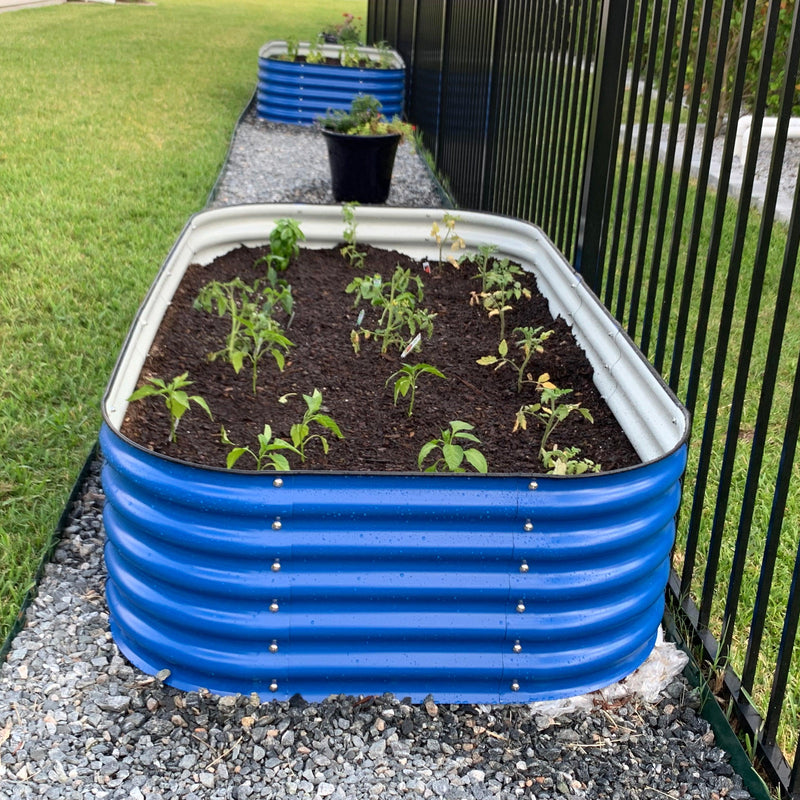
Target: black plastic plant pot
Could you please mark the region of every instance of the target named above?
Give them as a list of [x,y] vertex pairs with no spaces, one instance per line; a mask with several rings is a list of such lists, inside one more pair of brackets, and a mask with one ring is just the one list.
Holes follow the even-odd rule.
[[381,204],[386,202],[390,189],[393,167],[397,149],[401,134],[372,135],[354,135],[335,132],[323,129],[329,157],[333,194],[336,202],[357,202],[367,204]]

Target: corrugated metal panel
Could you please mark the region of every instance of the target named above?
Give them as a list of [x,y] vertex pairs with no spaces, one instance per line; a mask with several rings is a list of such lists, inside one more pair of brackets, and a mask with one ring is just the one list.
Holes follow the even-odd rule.
[[[360,93],[374,95],[381,102],[385,116],[402,115],[404,102],[405,66],[400,56],[393,51],[395,68],[387,69],[346,67],[276,60],[275,56],[286,52],[285,42],[268,42],[260,51],[257,93],[257,112],[259,117],[271,121],[310,126],[330,109],[349,109],[353,97]],[[341,48],[335,45],[324,45],[323,52],[329,57],[339,59]],[[379,52],[373,48],[358,48],[363,54],[377,58]],[[301,45],[299,52],[304,55],[308,52],[308,45]]]
[[[123,653],[147,672],[170,668],[174,686],[287,697],[297,692],[312,700],[334,693],[372,694],[387,691],[420,700],[429,693],[451,702],[526,701],[570,695],[607,685],[634,670],[650,652],[661,617],[689,426],[684,410],[554,248],[534,226],[505,218],[463,211],[458,226],[469,248],[487,242],[533,271],[553,310],[568,319],[595,369],[597,382],[645,463],[616,473],[558,478],[550,476],[228,472],[171,461],[127,441],[116,432],[154,331],[187,265],[264,237],[276,218],[298,218],[310,248],[340,242],[342,221],[339,207],[275,206],[228,208],[196,215],[175,245],[134,323],[104,400],[103,448],[109,604],[112,631]],[[359,241],[432,258],[436,245],[425,237],[442,210],[359,208]]]
[[287,697],[297,692],[312,700],[337,692],[371,694],[389,691],[418,700],[431,693],[445,702],[542,699],[601,687],[627,674],[647,657],[660,621],[684,456],[683,448],[657,463],[583,482],[539,477],[536,491],[525,477],[469,476],[286,474],[277,488],[272,473],[226,473],[172,462],[129,444],[105,425],[100,436],[105,463],[108,596],[114,636],[127,657],[150,673],[169,667],[174,686]]

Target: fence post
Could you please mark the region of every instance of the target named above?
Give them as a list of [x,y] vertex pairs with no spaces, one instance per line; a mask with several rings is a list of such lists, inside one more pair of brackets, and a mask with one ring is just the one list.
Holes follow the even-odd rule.
[[615,171],[622,103],[633,11],[633,0],[602,0],[603,5],[595,64],[595,76],[590,128],[587,146],[581,209],[574,265],[589,285],[598,295],[602,278],[602,261],[610,213],[613,179]]

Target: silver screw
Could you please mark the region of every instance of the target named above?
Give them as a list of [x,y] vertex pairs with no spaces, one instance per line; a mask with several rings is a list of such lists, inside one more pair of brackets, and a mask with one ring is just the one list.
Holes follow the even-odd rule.
[[518,653],[522,652],[522,647],[519,641],[520,640],[516,640],[514,645],[513,646],[513,651],[514,653]]
[[523,561],[520,565],[519,569],[520,573],[527,573],[529,570],[529,566],[526,561]]
[[276,488],[281,488],[283,485],[283,479],[281,478],[275,478],[273,481],[273,486]]
[[269,686],[269,690],[272,692],[277,692],[278,688],[278,685],[276,681],[272,681]]
[[271,566],[271,570],[274,572],[279,572],[281,569],[281,565],[280,563],[277,559]]
[[277,653],[279,648],[276,640],[273,640],[268,649],[270,653]]
[[513,681],[511,685],[511,690],[515,692],[519,691],[520,687],[519,683],[517,681]]
[[528,486],[528,489],[532,491],[536,490],[538,487],[538,483],[535,481],[531,481]]
[[524,524],[524,529],[526,532],[530,532],[533,530],[533,526],[532,522],[528,521]]
[[282,526],[282,524],[279,518],[272,523],[272,529],[278,531],[276,530],[281,530]]
[[515,610],[519,613],[524,613],[526,609],[525,605],[521,600],[517,605]]
[[270,604],[269,608],[270,612],[274,612],[272,613],[278,612],[279,608],[279,605],[276,599]]

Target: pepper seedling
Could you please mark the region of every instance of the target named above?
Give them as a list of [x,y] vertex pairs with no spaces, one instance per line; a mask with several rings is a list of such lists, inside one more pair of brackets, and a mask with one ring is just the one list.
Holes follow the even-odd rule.
[[128,402],[134,402],[150,396],[159,396],[163,398],[170,417],[169,442],[177,442],[177,428],[181,418],[189,410],[191,401],[199,406],[213,419],[211,412],[205,400],[199,395],[188,395],[183,389],[194,382],[188,380],[188,372],[184,372],[168,383],[159,378],[148,378],[149,383],[139,388],[128,398]]
[[440,466],[446,471],[455,472],[465,472],[466,468],[462,465],[465,461],[480,473],[488,473],[488,466],[484,455],[476,448],[464,448],[458,441],[466,441],[480,444],[480,440],[471,432],[474,428],[472,424],[459,420],[448,422],[449,428],[441,431],[441,437],[427,442],[422,446],[418,456],[418,467],[422,469],[423,462],[432,453],[437,450],[441,450],[441,455],[433,463],[423,470],[427,472],[437,472]]
[[410,399],[408,411],[408,417],[412,416],[418,379],[423,372],[446,380],[445,374],[428,363],[420,363],[415,365],[405,364],[396,372],[387,379],[386,386],[394,379],[393,394],[395,407],[400,397],[406,397],[410,392]]

